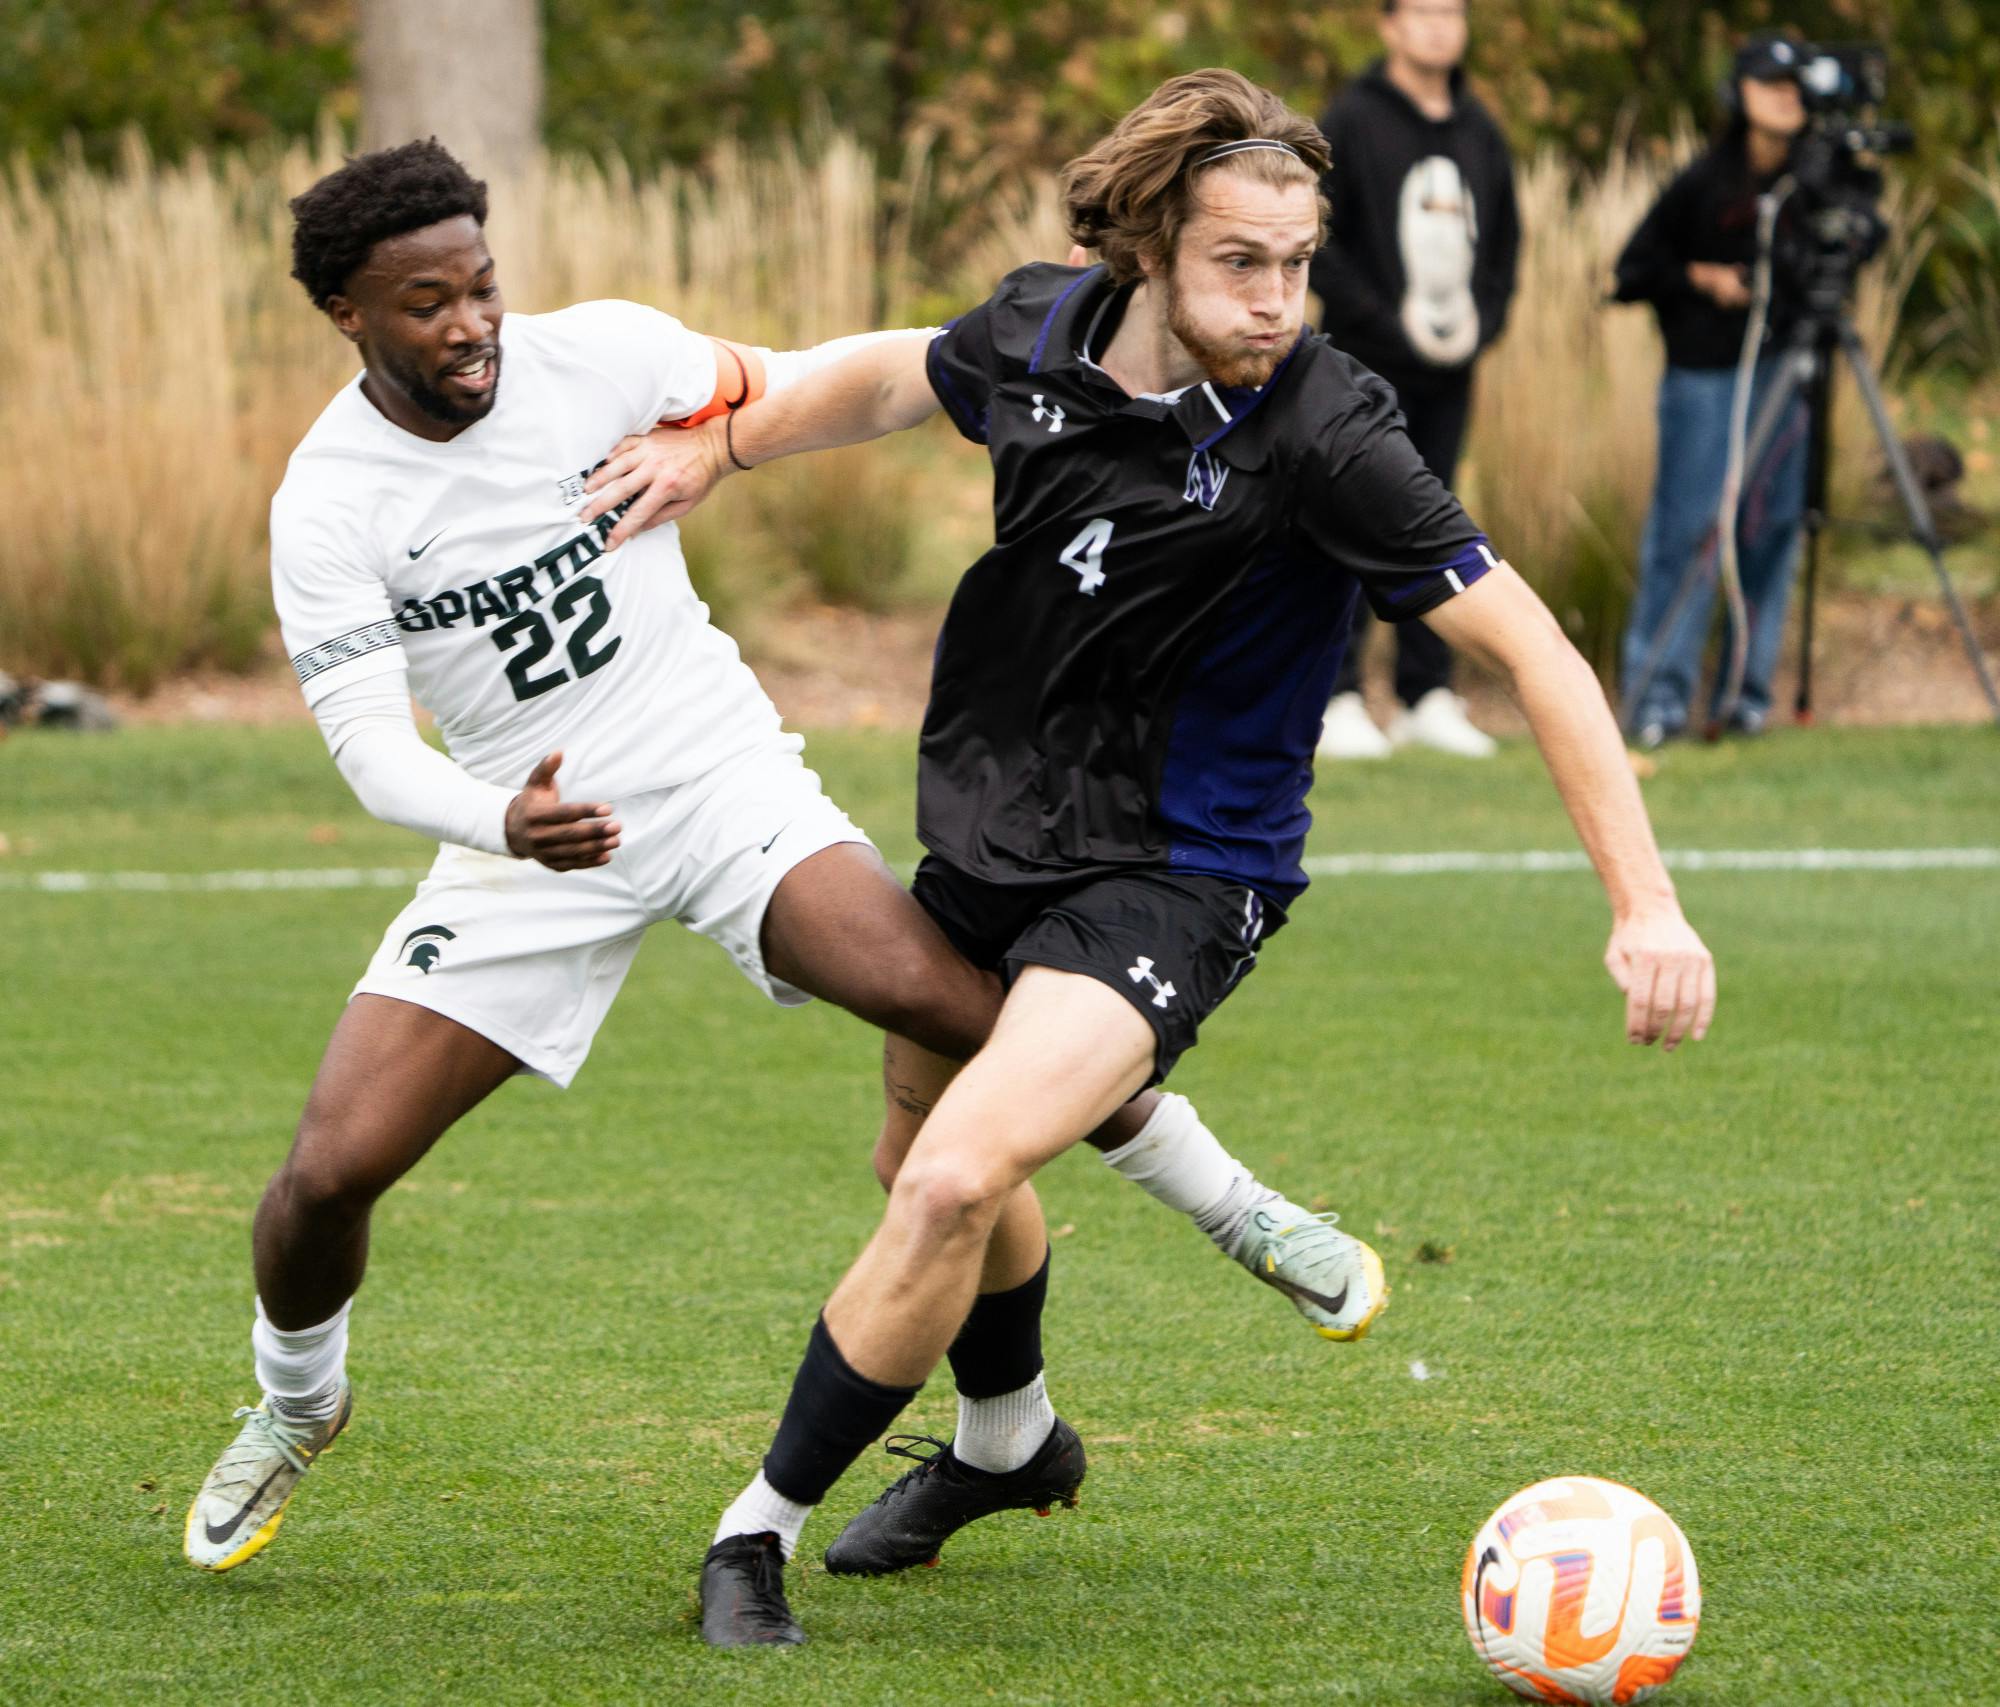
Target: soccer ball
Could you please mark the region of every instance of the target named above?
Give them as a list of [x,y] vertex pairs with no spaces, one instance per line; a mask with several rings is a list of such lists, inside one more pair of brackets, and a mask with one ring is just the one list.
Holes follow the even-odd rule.
[[1476,1535],[1466,1556],[1462,1580],[1462,1612],[1472,1645],[1495,1675],[1521,1696],[1552,1703],[1633,1703],[1647,1699],[1672,1676],[1692,1647],[1700,1618],[1700,1591],[1695,1559],[1683,1533],[1661,1508],[1628,1486],[1591,1477],[1565,1477],[1534,1484],[1504,1502]]

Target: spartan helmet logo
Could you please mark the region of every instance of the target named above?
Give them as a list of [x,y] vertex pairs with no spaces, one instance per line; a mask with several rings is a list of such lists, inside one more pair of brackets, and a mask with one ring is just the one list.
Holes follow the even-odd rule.
[[417,928],[405,938],[399,953],[403,963],[415,967],[427,976],[441,957],[444,942],[455,940],[456,933],[443,925]]

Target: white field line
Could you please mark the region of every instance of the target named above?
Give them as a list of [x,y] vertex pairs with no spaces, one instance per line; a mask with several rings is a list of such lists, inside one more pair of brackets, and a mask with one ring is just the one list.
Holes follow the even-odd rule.
[[[1855,849],[1665,850],[1662,857],[1671,869],[1686,871],[1798,872],[1851,871],[1912,871],[2000,868],[2000,847],[1936,847],[1932,848]],[[1581,849],[1493,853],[1459,852],[1309,856],[1303,863],[1309,877],[1332,877],[1362,875],[1420,876],[1471,873],[1534,874],[1586,871],[1590,865]]]
[[[412,888],[425,874],[424,868],[379,867],[226,870],[180,873],[137,871],[0,873],[0,891],[70,894],[114,892],[164,894]],[[2000,870],[2000,847],[1837,849],[1667,850],[1663,857],[1670,868],[1683,871],[1791,872]],[[1311,877],[1393,876],[1402,877],[1466,874],[1556,874],[1588,871],[1588,861],[1579,849],[1504,852],[1451,851],[1308,856],[1303,865]]]
[[318,891],[352,889],[403,889],[412,887],[426,874],[423,868],[384,868],[252,869],[176,873],[143,871],[0,873],[0,890],[23,890],[61,894],[112,892],[139,893],[198,893],[264,891]]

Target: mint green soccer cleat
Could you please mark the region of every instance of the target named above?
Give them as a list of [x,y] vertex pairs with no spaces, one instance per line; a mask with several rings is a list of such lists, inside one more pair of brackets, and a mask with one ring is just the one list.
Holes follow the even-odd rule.
[[244,1420],[242,1429],[214,1465],[187,1514],[183,1553],[197,1568],[217,1572],[230,1569],[256,1554],[273,1538],[303,1475],[345,1427],[352,1413],[352,1389],[343,1377],[334,1417],[324,1422],[295,1422],[271,1410],[268,1394],[258,1407],[240,1407],[233,1415]]
[[1322,1337],[1344,1342],[1362,1339],[1387,1304],[1388,1290],[1380,1257],[1369,1245],[1337,1229],[1338,1215],[1313,1213],[1282,1199],[1262,1205],[1252,1212],[1233,1255],[1260,1280],[1285,1294]]

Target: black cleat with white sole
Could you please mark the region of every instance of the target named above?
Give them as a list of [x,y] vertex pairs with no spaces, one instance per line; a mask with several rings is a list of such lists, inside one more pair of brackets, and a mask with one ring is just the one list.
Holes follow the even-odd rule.
[[701,1633],[704,1641],[715,1648],[801,1644],[807,1637],[793,1617],[783,1589],[784,1552],[777,1533],[767,1531],[756,1534],[728,1536],[712,1546],[705,1557],[701,1581]]
[[927,1436],[893,1435],[886,1444],[888,1452],[915,1460],[917,1464],[851,1521],[825,1553],[825,1567],[834,1574],[873,1576],[936,1562],[942,1544],[965,1525],[1003,1510],[1032,1509],[1045,1516],[1054,1505],[1075,1508],[1087,1461],[1080,1437],[1058,1417],[1047,1440],[1028,1463],[1013,1472],[989,1473],[964,1464],[946,1443]]

